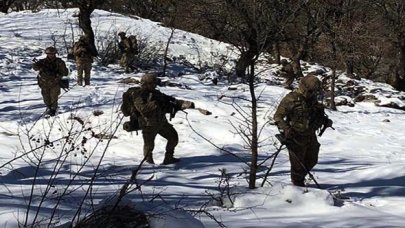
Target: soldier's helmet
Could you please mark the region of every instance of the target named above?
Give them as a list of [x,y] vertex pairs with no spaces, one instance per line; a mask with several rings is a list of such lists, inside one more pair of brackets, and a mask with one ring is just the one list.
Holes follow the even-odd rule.
[[45,50],[45,53],[48,54],[56,54],[57,53],[57,49],[55,47],[49,46],[51,47],[47,47]]
[[307,98],[312,96],[319,92],[320,92],[321,86],[321,81],[316,77],[312,75],[307,75],[300,80],[299,86],[299,90],[303,93],[304,97],[306,97]]
[[281,59],[283,60],[280,60],[281,65],[287,65],[288,63],[289,62],[285,59]]
[[124,32],[120,32],[119,31],[118,36],[123,37],[127,36],[126,35],[126,33]]
[[146,74],[142,76],[141,81],[141,86],[145,88],[154,89],[158,83],[158,78],[153,74]]

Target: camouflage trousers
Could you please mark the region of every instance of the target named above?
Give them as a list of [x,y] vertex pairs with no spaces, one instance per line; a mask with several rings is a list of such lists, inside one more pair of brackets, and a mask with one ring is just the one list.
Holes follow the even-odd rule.
[[77,82],[79,86],[83,85],[83,72],[84,74],[84,79],[85,85],[90,85],[90,75],[92,66],[92,62],[88,61],[78,61],[76,62],[77,68]]
[[291,77],[285,77],[284,87],[285,86],[287,88],[292,88],[292,85],[294,81],[295,77],[293,76]]
[[126,72],[130,72],[132,70],[132,66],[135,59],[135,57],[133,53],[123,53],[121,58],[120,61],[120,66],[124,68]]
[[165,157],[173,157],[175,147],[177,146],[179,140],[178,138],[178,134],[177,132],[171,124],[167,122],[163,122],[160,126],[156,127],[144,127],[142,130],[144,145],[143,150],[145,158],[146,157],[150,156],[152,159],[152,152],[154,148],[154,142],[157,135],[161,136],[167,140]]
[[312,168],[317,164],[320,145],[316,137],[315,133],[312,133],[308,135],[297,135],[290,141],[293,141],[287,144],[287,148],[289,152],[289,157],[291,168],[291,181],[294,183],[304,183],[305,177]]
[[44,102],[48,109],[51,109],[56,110],[58,106],[58,97],[60,94],[60,89],[59,85],[55,84],[52,86],[42,86],[41,88],[41,92]]

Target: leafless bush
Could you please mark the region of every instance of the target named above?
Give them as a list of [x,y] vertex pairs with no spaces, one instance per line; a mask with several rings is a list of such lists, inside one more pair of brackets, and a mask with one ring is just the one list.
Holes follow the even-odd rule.
[[99,54],[98,59],[101,65],[106,66],[110,64],[118,63],[117,62],[121,55],[118,45],[118,37],[115,32],[108,32],[104,34],[97,36],[96,41],[96,45]]
[[[120,126],[122,118],[118,115],[111,123],[95,126],[87,120],[72,113],[70,117],[63,121],[63,117],[44,119],[40,119],[33,123],[24,123],[19,129],[18,134],[22,150],[17,152],[14,158],[0,165],[0,169],[10,169],[9,176],[13,178],[22,178],[30,186],[21,186],[23,199],[27,202],[26,209],[22,217],[17,218],[21,226],[28,227],[52,226],[63,220],[70,219],[73,225],[78,222],[92,210],[94,194],[93,190],[95,181],[100,175],[100,167],[112,139],[117,137],[96,137],[101,134],[109,134],[113,136]],[[79,201],[77,209],[73,214],[61,214],[63,202],[75,202]],[[25,161],[26,166],[15,168],[13,164],[19,160]],[[27,169],[33,170],[27,173]]]
[[221,176],[219,178],[217,182],[217,189],[218,193],[213,193],[206,191],[206,192],[211,198],[217,207],[218,206],[219,206],[227,208],[232,208],[234,203],[235,197],[235,193],[231,192],[232,187],[230,184],[231,177],[230,175],[226,173],[226,169],[220,169]]
[[[116,64],[121,57],[121,52],[118,46],[119,40],[117,35],[117,31],[112,30],[102,34],[98,33],[96,40],[96,46],[99,52],[98,61],[104,66],[111,64]],[[139,36],[137,36],[138,42],[138,53],[136,56],[134,64],[138,67],[143,68],[149,67],[153,64],[158,62],[162,55],[163,45],[162,43],[155,43],[151,42],[146,38],[142,38]]]

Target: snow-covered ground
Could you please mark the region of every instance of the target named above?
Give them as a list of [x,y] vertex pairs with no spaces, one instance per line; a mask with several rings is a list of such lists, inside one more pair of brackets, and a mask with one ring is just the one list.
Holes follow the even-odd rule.
[[[328,129],[320,139],[321,149],[319,163],[312,172],[323,189],[317,189],[311,180],[308,189],[292,186],[289,180],[289,162],[285,148],[279,155],[264,187],[259,187],[272,160],[267,160],[259,170],[256,190],[248,190],[247,177],[250,155],[240,137],[236,135],[231,123],[237,124],[239,114],[231,104],[235,102],[248,111],[248,104],[243,97],[249,98],[248,86],[241,84],[232,85],[237,90],[230,90],[225,80],[213,85],[210,80],[200,82],[201,74],[194,73],[167,79],[184,86],[159,88],[164,93],[195,102],[196,106],[209,110],[214,114],[205,116],[195,110],[180,111],[171,122],[178,131],[180,141],[174,156],[182,158],[179,164],[164,166],[158,164],[163,160],[165,140],[157,138],[154,153],[156,165],[143,165],[138,176],[138,182],[143,184],[140,191],[132,191],[124,201],[153,215],[150,221],[153,227],[219,227],[218,223],[204,213],[197,214],[193,220],[190,214],[202,207],[226,227],[403,227],[405,223],[405,132],[405,111],[381,107],[368,102],[356,103],[355,107],[339,106],[336,112],[326,111],[334,123],[335,130]],[[119,111],[122,94],[130,85],[119,83],[121,79],[131,77],[139,79],[142,73],[126,74],[116,65],[104,67],[94,63],[90,87],[73,86],[70,91],[61,94],[58,117],[43,118],[44,106],[36,80],[36,73],[31,69],[32,59],[44,57],[41,51],[55,41],[62,58],[66,61],[63,37],[70,43],[72,27],[75,35],[80,34],[72,11],[43,10],[37,13],[23,12],[0,15],[0,227],[16,227],[18,223],[24,223],[30,197],[34,196],[30,208],[30,221],[34,218],[47,186],[51,186],[48,195],[40,206],[38,221],[49,218],[56,204],[54,220],[62,224],[71,220],[78,209],[78,205],[88,188],[89,183],[93,183],[82,217],[91,209],[90,200],[96,207],[114,196],[142,160],[142,136],[124,131],[120,123],[122,115]],[[123,30],[141,37],[152,45],[167,42],[171,30],[148,20],[131,18],[96,10],[92,18],[97,37],[104,37]],[[183,56],[193,64],[216,64],[220,57],[234,55],[228,45],[193,34],[176,30],[169,52],[171,56]],[[266,84],[264,80],[255,88],[260,95],[259,116],[260,125],[266,124],[261,135],[262,142],[259,153],[259,164],[277,150],[276,127],[267,123],[279,101],[288,91],[279,86]],[[227,185],[220,184],[221,170],[225,170],[229,178],[230,194],[225,194],[222,204],[214,200]],[[266,70],[259,77],[271,79],[278,66],[262,65]],[[58,141],[43,148],[45,138],[52,141],[68,135],[72,141]],[[72,85],[76,76],[74,63],[67,61]],[[361,81],[369,90],[390,86]],[[347,200],[334,202],[331,191],[341,193]],[[115,137],[110,140],[93,137],[98,134],[111,134],[116,130]],[[49,183],[55,166],[58,174],[53,183]],[[42,160],[40,169],[33,165]],[[94,115],[94,111],[102,111],[103,115]],[[30,153],[36,146],[41,148]],[[62,194],[63,201],[57,201]],[[81,170],[81,164],[87,163]]]

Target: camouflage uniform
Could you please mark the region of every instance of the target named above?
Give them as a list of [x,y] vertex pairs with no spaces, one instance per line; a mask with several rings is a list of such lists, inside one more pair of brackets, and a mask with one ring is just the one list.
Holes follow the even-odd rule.
[[68,69],[67,69],[64,61],[60,58],[56,58],[56,49],[52,47],[48,47],[46,50],[47,57],[38,61],[33,64],[33,68],[35,71],[39,71],[38,84],[41,89],[41,93],[43,97],[44,102],[48,109],[48,113],[51,115],[55,115],[58,104],[58,97],[60,93],[60,81],[62,77],[68,75]]
[[148,74],[142,77],[141,85],[142,85],[138,95],[134,100],[134,105],[139,114],[138,119],[139,125],[143,135],[144,145],[143,151],[147,162],[154,164],[152,153],[154,146],[154,142],[155,138],[158,134],[167,140],[165,158],[162,164],[169,164],[177,162],[179,160],[173,157],[175,148],[178,143],[178,136],[177,132],[174,128],[168,121],[166,117],[166,113],[173,113],[174,110],[182,110],[188,108],[194,108],[194,103],[189,101],[179,100],[173,97],[166,95],[155,89],[157,77]]
[[325,114],[323,105],[319,103],[316,98],[316,92],[320,90],[320,80],[313,76],[306,76],[301,81],[297,90],[291,92],[284,97],[280,103],[274,115],[274,119],[276,124],[287,140],[287,147],[289,151],[289,155],[291,167],[291,179],[294,185],[304,186],[304,180],[307,173],[309,171],[317,164],[320,144],[318,143],[315,131],[320,128],[323,124],[327,124],[331,126],[332,122]]
[[125,72],[129,73],[132,69],[132,65],[135,59],[135,55],[137,54],[137,44],[132,42],[131,39],[128,38],[124,32],[120,32],[118,35],[120,36],[121,40],[118,45],[122,53],[122,55],[120,61],[120,66],[124,67],[125,68]]
[[295,73],[293,67],[287,60],[283,59],[282,61],[281,59],[282,68],[280,69],[280,73],[281,77],[285,78],[286,81],[284,83],[285,88],[289,89],[293,89],[292,84],[295,78]]
[[90,76],[93,60],[93,56],[90,50],[91,48],[88,43],[88,42],[85,37],[82,36],[79,40],[79,41],[74,44],[73,50],[73,54],[75,57],[77,69],[77,81],[78,85],[82,86],[83,84],[83,71],[85,75],[84,79],[85,83],[85,85],[90,85]]

